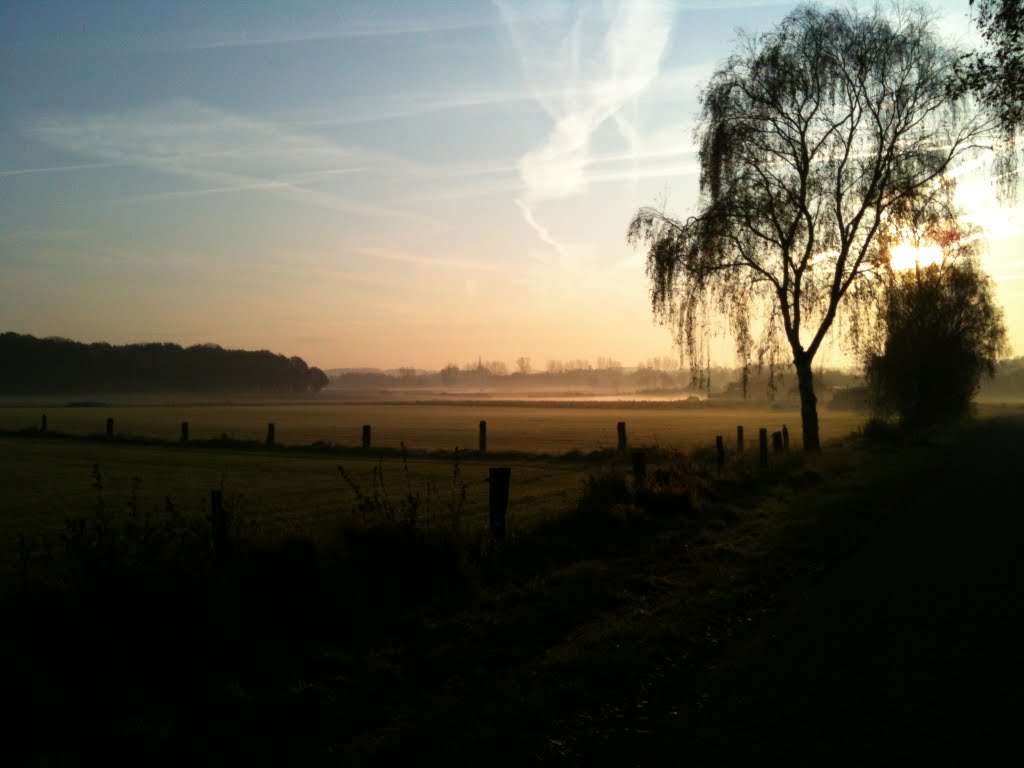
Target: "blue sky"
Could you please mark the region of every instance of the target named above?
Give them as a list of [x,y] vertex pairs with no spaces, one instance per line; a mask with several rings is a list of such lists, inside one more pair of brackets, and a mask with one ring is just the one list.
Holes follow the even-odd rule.
[[[628,364],[673,353],[670,331],[652,323],[643,257],[625,244],[625,228],[637,207],[667,196],[670,208],[684,214],[696,200],[697,176],[691,139],[700,84],[733,47],[736,29],[766,30],[795,6],[790,2],[302,2],[8,2],[0,6],[0,329],[89,340],[207,342],[297,354],[322,367],[365,365],[439,367],[445,363],[530,356],[534,360],[611,357]],[[1024,352],[1024,277],[1018,209],[997,206],[984,179],[964,180],[972,208],[994,233],[985,264],[996,278],[1017,354]],[[966,0],[933,3],[945,31],[970,40]],[[732,359],[723,341],[719,357]]]

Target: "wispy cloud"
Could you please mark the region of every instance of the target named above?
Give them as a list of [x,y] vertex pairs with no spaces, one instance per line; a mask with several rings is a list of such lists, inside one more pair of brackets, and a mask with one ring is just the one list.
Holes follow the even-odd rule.
[[73,172],[85,170],[90,170],[115,167],[123,164],[115,162],[100,162],[96,163],[88,163],[72,164],[16,169],[0,170],[0,177],[11,177],[27,175]]
[[450,33],[492,27],[498,22],[491,19],[432,23],[403,20],[376,22],[337,23],[337,28],[327,31],[310,29],[301,31],[252,36],[246,35],[224,38],[207,42],[191,44],[187,47],[195,50],[225,48],[238,48],[300,44],[314,42],[373,37],[388,37]]
[[[636,149],[640,137],[630,113],[637,98],[655,82],[670,33],[672,7],[656,0],[617,3],[607,14],[587,5],[565,14],[561,39],[552,41],[547,35],[520,21],[510,9],[501,7],[536,99],[552,117],[554,124],[546,140],[520,158],[519,169],[529,202],[562,198],[581,192],[585,186],[584,172],[589,160],[594,133],[611,119],[631,149]],[[604,54],[593,59],[589,54],[595,46],[595,38],[600,38]],[[562,85],[560,92],[551,85]]]
[[555,239],[550,233],[547,228],[538,222],[529,204],[518,198],[513,201],[521,212],[525,221],[534,231],[540,240],[553,248],[563,260],[567,257],[568,246]]
[[[123,200],[130,202],[148,202],[152,201],[184,199],[207,196],[256,191],[283,190],[294,192],[301,189],[299,186],[302,182],[326,176],[335,176],[347,173],[357,173],[363,171],[362,166],[349,169],[333,169],[326,171],[301,174],[278,181],[253,181],[223,186],[218,186],[168,192],[135,194]],[[308,194],[308,190],[300,190],[304,194]]]
[[499,265],[465,259],[433,256],[399,250],[392,248],[366,246],[364,247],[345,247],[346,252],[385,260],[430,267],[440,267],[462,271],[503,272],[508,271]]
[[[611,120],[628,149],[629,161],[636,163],[642,154],[641,133],[636,123],[636,100],[656,81],[671,28],[672,6],[658,0],[621,1],[610,5],[546,6],[548,13],[542,20],[521,18],[511,5],[499,5],[510,38],[536,102],[551,118],[553,125],[547,137],[520,158],[518,170],[524,193],[516,202],[525,220],[539,238],[564,256],[566,245],[559,241],[538,221],[533,208],[542,201],[569,197],[582,193],[588,185],[588,168],[593,162],[593,139],[598,129]],[[605,168],[605,177],[619,177],[617,173]]]
[[404,161],[376,150],[338,145],[320,136],[271,122],[251,119],[193,102],[178,101],[120,113],[77,117],[57,115],[38,120],[27,129],[32,137],[65,151],[97,159],[87,166],[133,166],[157,171],[198,182],[195,189],[138,196],[126,199],[135,201],[261,190],[284,193],[318,207],[359,214],[410,217],[405,212],[313,188],[313,182],[325,176],[366,172],[398,174],[406,170]]

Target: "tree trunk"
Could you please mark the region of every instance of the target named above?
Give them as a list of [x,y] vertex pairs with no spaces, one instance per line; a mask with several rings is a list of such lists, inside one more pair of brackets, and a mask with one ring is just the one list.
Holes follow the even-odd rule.
[[819,425],[816,405],[817,399],[814,391],[813,376],[810,357],[800,356],[795,361],[801,405],[801,414],[803,443],[805,452],[815,453],[820,451]]

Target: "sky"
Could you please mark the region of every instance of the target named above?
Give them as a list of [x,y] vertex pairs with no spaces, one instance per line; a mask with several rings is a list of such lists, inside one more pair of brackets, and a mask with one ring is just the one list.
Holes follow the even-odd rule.
[[[207,343],[299,355],[319,367],[414,367],[530,357],[535,368],[549,360],[613,358],[627,365],[674,353],[672,332],[652,320],[644,254],[625,243],[626,227],[639,206],[663,201],[680,216],[693,211],[699,172],[692,141],[701,84],[736,45],[738,30],[765,32],[795,7],[796,3],[723,0],[564,2],[251,2],[6,0],[0,6],[0,330],[89,341]],[[990,236],[982,264],[995,279],[1015,355],[1024,351],[1024,209],[998,204],[988,178],[975,173],[961,180],[961,200]],[[967,0],[932,2],[942,31],[965,46],[974,41]],[[724,339],[714,347],[717,363],[733,362]],[[825,348],[826,360],[844,361],[837,341]]]

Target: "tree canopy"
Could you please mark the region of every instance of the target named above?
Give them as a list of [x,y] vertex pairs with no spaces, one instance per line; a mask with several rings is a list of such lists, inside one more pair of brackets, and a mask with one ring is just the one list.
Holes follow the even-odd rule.
[[4,363],[4,374],[0,379],[0,392],[5,394],[178,392],[287,393],[317,392],[329,383],[327,377],[319,368],[311,367],[300,357],[288,357],[267,351],[228,350],[214,344],[197,345],[186,348],[170,343],[156,343],[116,346],[105,343],[86,344],[59,338],[38,339],[34,336],[0,332],[0,358]]
[[696,133],[701,172],[698,209],[689,219],[674,218],[662,207],[641,207],[630,224],[627,240],[646,249],[654,315],[677,328],[677,338],[692,367],[706,348],[706,334],[716,318],[724,317],[736,341],[739,359],[747,370],[755,359],[772,364],[785,346],[797,372],[805,450],[820,449],[812,362],[843,306],[850,324],[865,321],[890,258],[889,249],[907,233],[951,215],[953,182],[948,173],[960,157],[978,146],[989,126],[951,86],[960,56],[938,40],[924,11],[876,9],[870,13],[805,5],[794,10],[773,30],[757,38],[743,38],[739,51],[718,67],[701,95],[702,110]]
[[1005,133],[1012,139],[1024,124],[1024,2],[1020,0],[969,0],[975,14],[975,22],[985,41],[985,46],[965,58],[964,75],[966,84],[996,114]]
[[1006,350],[1006,332],[1001,311],[992,297],[991,281],[978,267],[973,259],[959,258],[895,273],[883,296],[884,331],[878,340],[878,347],[865,359],[865,369],[876,406],[885,412],[896,412],[906,427],[919,428],[965,415],[984,375],[993,376],[1000,355]]

